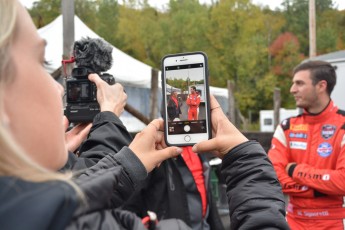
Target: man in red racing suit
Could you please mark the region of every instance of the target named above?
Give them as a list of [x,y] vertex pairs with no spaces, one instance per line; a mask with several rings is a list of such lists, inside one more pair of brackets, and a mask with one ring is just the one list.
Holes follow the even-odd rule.
[[[327,63],[315,61],[302,64],[295,69],[293,83],[290,91],[295,97],[296,105],[304,110],[302,115],[284,120],[277,128],[272,139],[272,146],[268,154],[273,164],[284,193],[289,196],[289,203],[287,209],[287,219],[291,229],[344,229],[345,217],[345,111],[339,110],[329,96],[335,84],[328,81],[327,70],[336,76],[333,67]],[[328,88],[332,83],[333,87]]]
[[200,97],[197,93],[196,91],[196,87],[195,86],[191,86],[191,94],[189,94],[187,98],[186,103],[189,107],[188,112],[188,120],[198,120],[198,110],[200,103]]

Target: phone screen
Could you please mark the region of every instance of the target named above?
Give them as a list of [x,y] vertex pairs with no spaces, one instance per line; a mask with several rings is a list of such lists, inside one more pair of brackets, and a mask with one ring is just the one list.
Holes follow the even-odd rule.
[[202,140],[208,139],[209,133],[208,98],[207,65],[205,56],[201,54],[184,54],[165,58],[163,66],[164,67],[163,76],[164,85],[165,115],[167,140],[170,144],[181,145],[187,145],[196,143]]

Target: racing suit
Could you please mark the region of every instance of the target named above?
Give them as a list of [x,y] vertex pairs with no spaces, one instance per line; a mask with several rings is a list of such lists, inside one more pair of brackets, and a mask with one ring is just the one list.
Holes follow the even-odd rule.
[[189,94],[187,98],[186,103],[189,107],[188,114],[188,120],[198,120],[198,109],[200,102],[200,96],[198,94],[194,93],[195,94]]
[[[345,111],[339,110],[332,100],[320,114],[310,114],[305,111],[302,115],[284,120],[277,128],[272,139],[272,145],[268,155],[273,164],[284,193],[289,195],[289,204],[287,208],[287,219],[291,229],[324,229],[331,226],[335,229],[344,229],[345,217],[345,117]],[[294,162],[287,173],[285,169],[288,163],[292,163]]]

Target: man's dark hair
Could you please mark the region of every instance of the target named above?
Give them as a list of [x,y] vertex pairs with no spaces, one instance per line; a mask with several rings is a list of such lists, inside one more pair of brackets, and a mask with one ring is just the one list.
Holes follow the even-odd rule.
[[309,70],[311,74],[310,74],[312,81],[313,85],[316,85],[319,81],[324,80],[327,82],[327,92],[330,96],[332,92],[336,83],[336,74],[335,69],[330,63],[323,61],[309,61],[307,62],[301,63],[301,64],[295,67],[293,71],[294,76],[297,72],[305,70]]

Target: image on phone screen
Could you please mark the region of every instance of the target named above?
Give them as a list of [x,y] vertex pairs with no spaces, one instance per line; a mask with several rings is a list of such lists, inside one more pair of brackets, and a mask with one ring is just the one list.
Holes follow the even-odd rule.
[[168,122],[168,135],[186,134],[207,133],[205,97],[205,69],[204,63],[193,63],[191,64],[183,64],[179,65],[165,66],[166,104],[166,114]]

